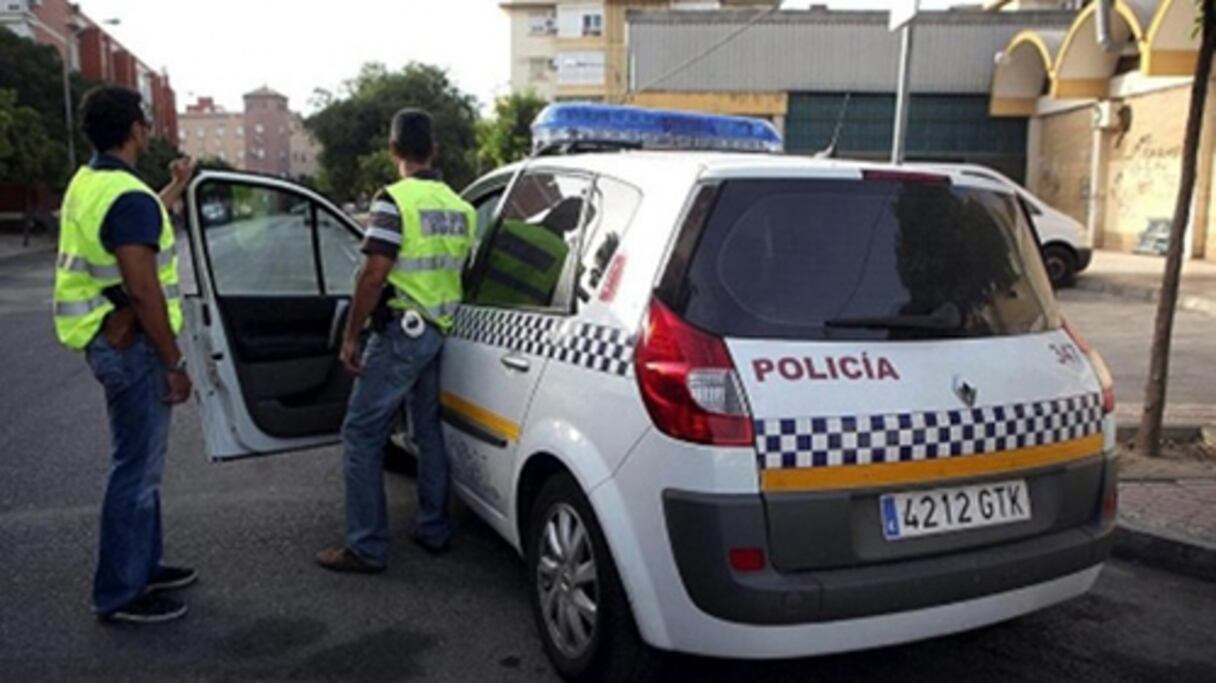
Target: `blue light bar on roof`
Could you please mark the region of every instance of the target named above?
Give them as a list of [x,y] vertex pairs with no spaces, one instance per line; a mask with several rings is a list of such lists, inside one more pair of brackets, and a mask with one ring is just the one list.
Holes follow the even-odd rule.
[[627,106],[583,103],[551,104],[540,112],[532,125],[533,150],[580,143],[637,146],[647,149],[768,152],[781,152],[783,148],[782,138],[773,125],[761,119]]

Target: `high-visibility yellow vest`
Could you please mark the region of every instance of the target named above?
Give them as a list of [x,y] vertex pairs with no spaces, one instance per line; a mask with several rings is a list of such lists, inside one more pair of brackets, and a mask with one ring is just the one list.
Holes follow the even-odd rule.
[[105,318],[115,307],[103,294],[104,289],[122,283],[116,257],[105,249],[101,240],[101,229],[108,211],[122,195],[132,192],[146,193],[156,201],[163,218],[157,258],[158,277],[165,294],[169,323],[175,335],[183,325],[174,231],[169,216],[156,193],[134,175],[124,170],[99,170],[84,166],[76,173],[68,186],[61,210],[59,246],[53,297],[54,324],[59,341],[73,350],[83,350],[99,331]]
[[513,305],[547,307],[551,305],[554,292],[564,267],[569,248],[562,237],[542,225],[515,219],[504,219],[499,233],[495,236],[489,258],[488,269],[477,291],[477,301],[499,305]]
[[445,334],[451,329],[462,297],[462,271],[476,235],[476,211],[441,181],[406,178],[388,187],[387,192],[399,210],[402,222],[403,238],[397,261],[388,279],[398,295],[389,302],[390,307],[400,310],[416,310]]

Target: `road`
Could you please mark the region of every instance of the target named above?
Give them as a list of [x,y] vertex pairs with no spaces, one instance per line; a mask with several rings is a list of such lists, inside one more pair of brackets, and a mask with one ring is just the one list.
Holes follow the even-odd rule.
[[[0,448],[5,475],[0,481],[0,667],[6,681],[116,680],[553,680],[525,603],[523,569],[511,550],[465,510],[458,511],[456,546],[451,555],[435,560],[401,542],[385,576],[340,576],[321,571],[311,563],[314,551],[340,540],[342,488],[339,453],[331,448],[266,459],[214,465],[204,462],[196,410],[188,405],[175,414],[164,492],[167,558],[196,565],[204,578],[186,594],[193,611],[181,623],[143,628],[103,626],[90,616],[88,602],[99,502],[107,464],[103,397],[81,359],[61,349],[53,339],[47,312],[52,254],[0,261],[0,417]],[[977,632],[869,653],[770,663],[726,662],[695,658],[676,658],[672,678],[721,681],[950,680],[1119,681],[1168,680],[1172,683],[1216,680],[1216,586],[1113,561],[1091,594],[1060,607]],[[416,506],[411,481],[390,476],[390,516],[397,532],[405,528]],[[1147,326],[1112,315],[1111,326],[1087,324],[1086,333],[1097,343],[1129,326],[1147,331]],[[1177,373],[1199,372],[1180,363]]]

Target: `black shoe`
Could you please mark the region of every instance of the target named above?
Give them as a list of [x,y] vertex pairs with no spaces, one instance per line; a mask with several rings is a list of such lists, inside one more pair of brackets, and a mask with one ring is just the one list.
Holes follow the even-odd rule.
[[410,541],[432,555],[441,555],[447,552],[451,549],[451,545],[450,540],[436,541],[426,536],[420,530],[415,530],[409,534]]
[[151,594],[145,594],[124,607],[109,613],[101,615],[101,620],[109,622],[122,622],[144,624],[168,622],[182,617],[187,613],[188,609],[184,603],[167,597]]
[[146,587],[147,592],[172,590],[186,587],[197,581],[198,577],[197,571],[191,568],[167,566],[162,566]]

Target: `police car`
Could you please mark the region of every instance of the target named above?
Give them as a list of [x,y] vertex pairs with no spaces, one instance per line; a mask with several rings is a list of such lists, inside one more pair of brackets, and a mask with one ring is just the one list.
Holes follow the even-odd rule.
[[[972,174],[782,156],[778,133],[764,121],[590,105],[554,105],[540,116],[534,130],[540,154],[480,179],[464,192],[481,219],[480,243],[467,270],[465,302],[443,352],[442,397],[445,431],[459,497],[524,556],[538,631],[555,666],[565,676],[620,678],[642,672],[664,650],[726,657],[777,658],[856,650],[938,636],[1005,620],[1081,595],[1094,583],[1109,548],[1116,505],[1112,384],[1102,360],[1060,316],[1025,212],[1007,186]],[[209,170],[196,178],[187,195],[198,293],[186,297],[187,339],[210,455],[219,460],[335,442],[351,380],[336,359],[362,231],[325,198],[287,181]],[[506,230],[547,232],[547,247],[530,250],[498,237]],[[210,224],[198,209],[216,201],[241,220]]]

